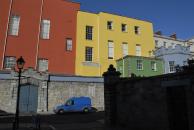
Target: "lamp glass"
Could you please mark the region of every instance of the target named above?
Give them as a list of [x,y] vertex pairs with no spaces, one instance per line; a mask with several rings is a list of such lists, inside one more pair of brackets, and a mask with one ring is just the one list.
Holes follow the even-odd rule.
[[23,69],[25,62],[23,58],[21,56],[17,61],[17,65],[18,69]]

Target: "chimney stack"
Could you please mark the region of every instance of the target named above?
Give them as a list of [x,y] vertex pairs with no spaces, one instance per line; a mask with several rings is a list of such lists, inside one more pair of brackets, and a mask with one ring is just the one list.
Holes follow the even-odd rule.
[[172,38],[177,39],[176,33],[173,34],[169,36]]
[[156,35],[162,35],[162,32],[160,31],[155,32]]

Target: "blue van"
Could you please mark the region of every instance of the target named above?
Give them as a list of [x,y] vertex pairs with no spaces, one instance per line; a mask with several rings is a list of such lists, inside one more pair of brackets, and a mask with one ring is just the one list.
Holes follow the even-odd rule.
[[58,105],[54,108],[54,112],[58,114],[62,114],[66,112],[86,112],[84,113],[90,112],[92,108],[91,107],[91,98],[89,97],[73,97],[69,99],[68,99],[65,104]]

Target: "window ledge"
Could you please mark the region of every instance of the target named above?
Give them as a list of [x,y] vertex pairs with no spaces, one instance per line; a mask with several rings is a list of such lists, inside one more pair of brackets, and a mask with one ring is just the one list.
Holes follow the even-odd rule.
[[82,65],[86,66],[99,67],[101,66],[99,65],[101,64],[90,61],[84,61],[86,62],[82,62]]

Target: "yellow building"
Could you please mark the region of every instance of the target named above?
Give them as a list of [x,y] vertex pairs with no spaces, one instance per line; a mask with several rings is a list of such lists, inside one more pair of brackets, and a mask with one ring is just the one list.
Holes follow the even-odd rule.
[[76,75],[89,76],[101,76],[107,69],[110,64],[116,65],[116,60],[126,55],[134,55],[147,57],[151,56],[155,46],[154,45],[153,30],[152,23],[145,21],[135,19],[117,15],[101,12],[97,14],[79,11],[77,15],[77,23],[76,60]]

